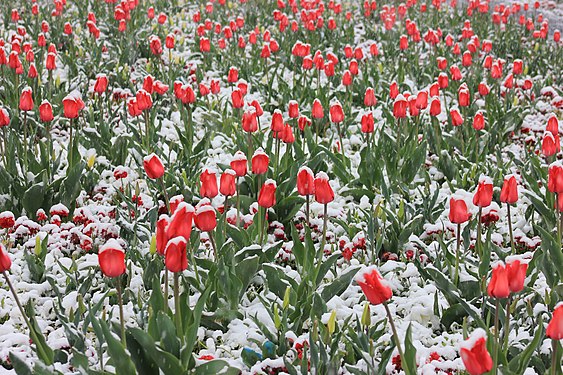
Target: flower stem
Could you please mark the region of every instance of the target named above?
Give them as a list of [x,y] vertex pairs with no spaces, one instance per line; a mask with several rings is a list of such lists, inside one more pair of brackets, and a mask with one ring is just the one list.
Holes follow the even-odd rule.
[[209,237],[213,250],[214,255],[214,259],[217,260],[218,258],[217,246],[213,236],[213,231],[209,231],[208,233]]
[[556,367],[558,366],[557,359],[557,348],[558,340],[552,339],[552,356],[550,372],[552,375],[556,375],[557,373],[557,369]]
[[509,296],[507,300],[506,307],[505,316],[505,320],[503,336],[503,343],[504,353],[507,353],[508,349],[508,340],[510,324],[510,315],[511,297]]
[[238,229],[239,225],[240,207],[240,202],[239,183],[239,177],[237,177],[236,182],[236,192],[237,196],[236,207],[236,226]]
[[166,207],[169,213],[171,214],[170,210],[170,206],[168,194],[166,188],[163,177],[162,176],[159,180],[162,190],[165,201]]
[[320,256],[322,259],[322,256],[326,242],[326,236],[328,220],[328,204],[325,203],[324,205],[323,224],[323,228],[321,244],[320,249]]
[[393,334],[394,340],[398,350],[401,361],[404,361],[405,359],[403,352],[394,322],[392,318],[392,316],[387,303],[383,301],[383,305],[386,311],[387,315]]
[[168,307],[168,298],[169,294],[168,289],[169,280],[168,279],[168,270],[165,265],[164,270],[164,298],[166,302],[166,303]]
[[511,246],[512,254],[515,254],[515,250],[513,232],[512,223],[511,219],[510,204],[507,204],[507,211],[508,221],[509,231]]
[[310,229],[310,195],[306,195],[306,219],[307,225]]
[[121,332],[121,340],[124,347],[126,347],[125,325],[124,321],[123,306],[122,291],[121,282],[121,278],[120,276],[115,279],[116,281],[116,285],[117,295],[119,307],[120,322]]
[[500,301],[497,297],[495,304],[494,330],[495,339],[494,342],[495,348],[494,346],[494,351],[493,355],[494,359],[493,366],[492,375],[495,375],[497,372],[498,363],[499,341],[499,317]]
[[457,240],[456,253],[455,271],[454,280],[454,284],[457,287],[459,279],[459,268],[460,258],[461,238],[461,225],[459,222],[457,225],[456,242]]
[[481,250],[482,242],[482,225],[481,221],[482,215],[482,207],[479,207],[478,217],[477,230],[477,236],[476,245],[475,247],[478,255],[481,259],[482,253],[482,248]]
[[179,337],[183,337],[182,332],[182,323],[180,307],[179,290],[179,272],[175,272],[174,275],[174,294],[175,310],[175,314],[177,333]]

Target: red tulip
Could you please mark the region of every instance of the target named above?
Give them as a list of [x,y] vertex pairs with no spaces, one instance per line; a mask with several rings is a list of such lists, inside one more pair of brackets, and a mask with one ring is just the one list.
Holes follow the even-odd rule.
[[73,91],[62,100],[64,116],[70,119],[77,118],[80,110],[84,109],[84,103],[81,98],[79,92]]
[[163,52],[162,45],[161,41],[159,37],[155,35],[151,35],[149,38],[149,43],[150,49],[153,55],[158,56],[162,54]]
[[189,239],[191,235],[193,218],[195,210],[192,206],[185,202],[180,202],[174,213],[170,219],[170,221],[166,229],[166,234],[168,238],[172,238],[180,236]]
[[276,194],[276,182],[268,178],[264,184],[261,189],[258,196],[258,205],[265,208],[269,208],[275,205],[276,201],[275,192]]
[[8,113],[6,109],[4,108],[0,108],[0,128],[6,126],[8,126],[10,122],[10,118]]
[[463,83],[460,87],[458,91],[458,98],[459,106],[461,107],[465,107],[470,105],[470,93],[466,83]]
[[290,118],[298,118],[299,116],[299,107],[298,102],[294,100],[290,100],[288,104],[288,114]]
[[171,215],[175,213],[177,211],[176,210],[181,202],[184,202],[184,196],[182,195],[177,195],[172,197],[171,197],[169,201],[170,209],[170,213]]
[[152,99],[150,93],[143,89],[142,89],[137,92],[136,97],[138,108],[142,111],[147,110],[151,108],[153,104]]
[[517,293],[523,290],[528,264],[524,261],[517,257],[510,256],[506,258],[506,269],[508,278],[509,288],[511,293]]
[[205,202],[196,208],[194,220],[196,226],[200,231],[205,232],[209,232],[214,230],[217,224],[216,214],[215,209],[211,206],[209,202]]
[[508,273],[506,268],[503,262],[498,262],[492,266],[492,276],[490,281],[487,287],[487,292],[490,297],[499,298],[507,298],[510,294],[511,291],[509,285]]
[[513,71],[512,69],[513,74],[517,75],[522,74],[523,70],[523,61],[520,59],[515,59],[513,63]]
[[334,192],[332,188],[329,183],[329,179],[327,174],[323,172],[319,172],[315,177],[314,182],[314,188],[315,200],[319,203],[323,204],[327,204],[334,200]]
[[117,240],[113,239],[109,239],[105,245],[101,247],[98,253],[98,259],[101,271],[105,276],[110,277],[117,277],[121,275],[126,272],[125,259],[125,252]]
[[452,121],[452,125],[455,126],[459,126],[463,125],[464,121],[464,120],[460,113],[458,108],[452,108],[450,111],[450,116]]
[[12,262],[3,244],[0,243],[0,273],[2,273],[9,270],[11,267]]
[[393,106],[393,116],[397,119],[404,118],[406,117],[407,103],[406,99],[405,98],[402,94],[399,94],[395,99]]
[[481,375],[491,370],[493,366],[493,361],[486,347],[486,342],[487,334],[483,329],[479,328],[474,331],[470,338],[461,344],[460,345],[460,355],[461,357],[467,372],[471,375]]
[[201,174],[200,177],[201,186],[200,190],[200,194],[202,197],[213,198],[218,194],[217,180],[215,172],[207,168],[205,168]]
[[175,45],[175,39],[174,34],[168,34],[165,39],[165,44],[166,48],[171,49],[173,49]]
[[475,114],[473,121],[473,125],[472,123],[473,128],[477,131],[484,129],[485,125],[485,121],[484,117],[483,112],[479,111]]
[[376,100],[374,89],[370,87],[368,87],[365,92],[364,101],[364,105],[367,107],[372,107],[376,105],[377,103],[377,98]]
[[0,212],[0,228],[5,229],[12,228],[15,224],[15,217],[13,213],[9,211],[3,211],[5,212]]
[[383,279],[375,266],[369,266],[358,272],[355,278],[356,283],[360,286],[367,299],[371,304],[376,305],[383,303],[390,299],[392,296],[392,290],[385,279]]
[[438,79],[438,84],[441,89],[447,88],[449,84],[449,82],[448,75],[445,73],[443,72],[439,74]]
[[557,193],[558,194],[563,193],[563,165],[560,161],[556,161],[549,166],[548,175],[548,190],[553,193]]
[[431,98],[430,103],[430,109],[429,111],[431,116],[435,117],[439,115],[441,112],[441,103],[439,97],[435,96]]
[[549,118],[547,123],[546,130],[547,131],[551,132],[554,136],[555,135],[559,134],[559,125],[558,120],[555,114],[552,114]]
[[477,190],[473,198],[473,204],[481,208],[489,206],[491,204],[493,192],[493,185],[492,181],[489,177],[485,176],[481,176],[479,182]]
[[400,37],[400,41],[399,46],[401,50],[406,50],[408,47],[408,40],[406,35],[401,35]]
[[257,116],[255,108],[251,106],[243,112],[242,119],[242,128],[246,133],[256,132],[258,129]]
[[52,70],[56,69],[56,54],[51,52],[47,54],[46,61],[46,69],[48,70]]
[[563,302],[559,302],[556,306],[554,310],[552,318],[546,329],[546,336],[554,340],[559,340],[563,339]]
[[239,88],[235,88],[232,92],[231,94],[232,104],[234,108],[242,108],[244,105],[244,96]]
[[101,94],[106,91],[108,84],[108,79],[106,75],[104,74],[99,74],[96,76],[96,80],[94,86],[94,92]]
[[251,161],[252,169],[252,173],[255,174],[262,174],[266,173],[268,169],[269,159],[268,155],[264,153],[264,151],[260,148],[255,151]]
[[187,256],[187,241],[183,236],[179,236],[173,238],[169,240],[165,250],[165,265],[168,270],[172,272],[180,272],[186,269],[188,265]]
[[273,132],[281,132],[283,129],[284,121],[283,123],[283,118],[282,114],[280,110],[276,109],[273,113],[270,128]]
[[238,69],[235,67],[231,67],[229,70],[227,78],[227,81],[230,83],[234,83],[238,81]]
[[315,99],[313,103],[312,112],[312,117],[315,119],[319,119],[324,117],[324,114],[322,105],[319,99]]
[[169,239],[167,231],[167,228],[170,222],[170,216],[163,214],[159,218],[156,224],[156,246],[158,254],[163,255],[167,244]]
[[336,123],[340,123],[344,121],[344,113],[341,104],[337,101],[335,101],[330,107],[329,111],[330,117],[331,122]]
[[223,173],[220,178],[220,186],[219,190],[222,195],[227,196],[234,196],[236,191],[236,179],[237,175],[235,171],[231,169],[226,169]]
[[504,203],[511,204],[518,202],[518,194],[517,181],[514,175],[505,176],[504,180],[500,195],[500,201]]
[[44,101],[40,104],[39,109],[40,120],[45,123],[50,122],[54,119],[53,113],[52,106],[47,100],[42,100]]
[[245,176],[247,173],[247,159],[245,154],[241,151],[237,151],[234,156],[232,161],[230,162],[230,166],[233,171],[236,172],[236,176],[239,177]]
[[34,104],[32,94],[32,89],[29,87],[25,87],[22,91],[20,98],[19,107],[20,110],[25,111],[29,111],[33,110]]
[[152,153],[143,159],[143,166],[148,177],[152,179],[157,179],[161,178],[164,174],[165,170],[161,160],[156,154]]
[[469,220],[472,215],[468,212],[467,205],[464,199],[461,198],[454,195],[450,199],[450,203],[449,218],[452,223],[457,224],[461,224]]
[[547,131],[544,134],[542,142],[542,152],[544,156],[549,157],[555,154],[560,151],[560,139],[558,134],[554,135],[551,132]]
[[416,104],[417,108],[422,109],[423,109],[427,108],[428,104],[428,91],[424,90],[421,90],[417,95],[416,100]]
[[393,81],[390,86],[389,91],[389,95],[391,99],[396,99],[399,94],[398,84],[394,81]]
[[480,95],[484,97],[485,96],[489,94],[490,90],[489,86],[486,83],[482,82],[478,84],[478,91]]
[[301,167],[297,175],[297,189],[299,194],[303,196],[312,195],[315,191],[314,181],[314,177],[313,173],[310,168],[306,167]]
[[363,115],[361,121],[361,131],[364,133],[373,133],[374,131],[374,120],[373,113],[369,112],[369,113]]

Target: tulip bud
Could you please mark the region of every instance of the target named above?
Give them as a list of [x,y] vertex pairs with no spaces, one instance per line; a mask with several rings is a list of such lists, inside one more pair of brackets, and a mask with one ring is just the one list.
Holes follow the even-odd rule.
[[284,294],[283,304],[282,306],[285,311],[289,306],[290,300],[290,298],[291,288],[292,287],[288,286],[285,291]]
[[369,328],[371,325],[371,316],[370,305],[371,304],[367,303],[364,305],[363,314],[362,312],[361,322],[364,328],[369,329]]
[[336,324],[336,310],[332,310],[331,314],[327,323],[327,327],[329,335],[331,335],[335,332]]
[[143,166],[148,177],[152,179],[158,179],[163,177],[165,170],[163,165],[160,159],[156,154],[152,153],[143,159]]
[[117,277],[121,275],[126,272],[125,259],[125,252],[117,240],[113,239],[109,239],[105,245],[101,247],[98,253],[98,257],[100,268],[103,274],[108,277]]

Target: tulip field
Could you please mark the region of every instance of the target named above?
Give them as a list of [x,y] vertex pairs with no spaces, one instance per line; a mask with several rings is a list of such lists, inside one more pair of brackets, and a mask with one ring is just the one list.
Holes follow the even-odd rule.
[[542,0],[2,0],[0,8],[0,374],[276,375],[281,374],[353,375],[420,374],[563,375],[563,331],[563,97],[563,3]]

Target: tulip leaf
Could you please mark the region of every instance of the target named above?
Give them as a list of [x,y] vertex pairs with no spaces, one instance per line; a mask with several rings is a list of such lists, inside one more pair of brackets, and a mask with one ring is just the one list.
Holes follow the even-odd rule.
[[196,375],[219,374],[230,375],[238,375],[242,370],[235,368],[228,365],[228,363],[222,360],[211,360],[195,368],[193,374]]
[[[541,328],[537,328],[533,340],[529,343],[527,347],[517,355],[509,362],[508,367],[513,374],[517,375],[523,375],[527,368],[531,358],[533,354],[537,349],[543,340],[544,334],[544,330]],[[540,314],[539,319],[536,325],[538,327],[542,327],[543,323]]]
[[324,301],[327,302],[335,296],[339,295],[346,290],[349,286],[353,278],[356,274],[359,271],[360,267],[355,267],[350,269],[339,277],[323,288],[321,295]]
[[122,374],[131,374],[135,373],[135,368],[134,364],[131,359],[131,358],[125,350],[122,344],[114,335],[110,330],[106,322],[100,319],[99,323],[103,332],[104,337],[107,344],[108,352],[114,366],[115,366],[117,373]]

